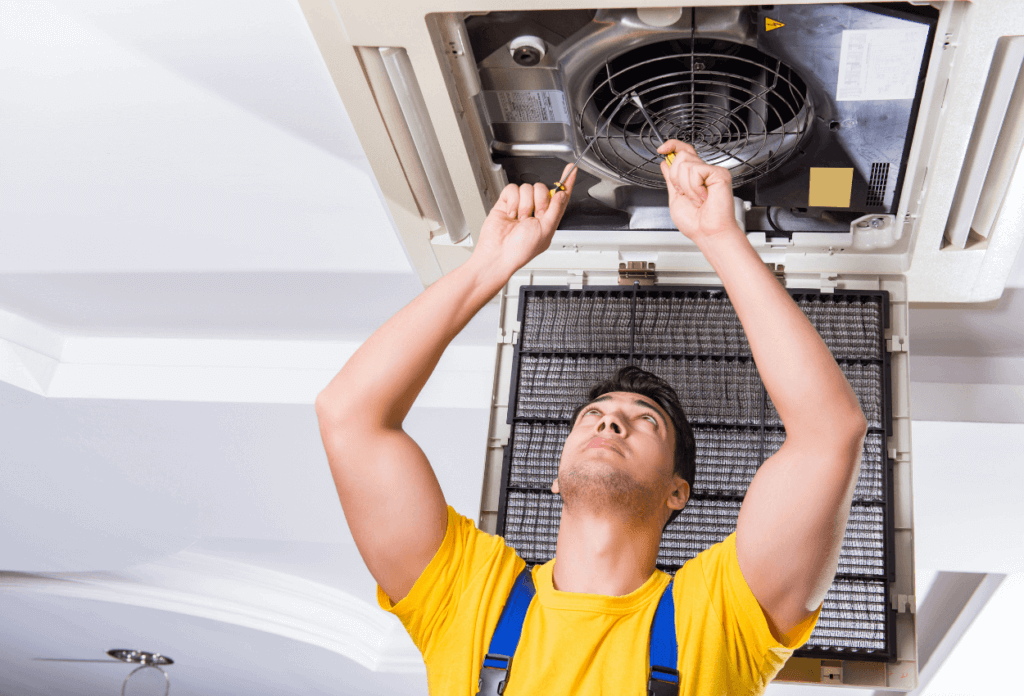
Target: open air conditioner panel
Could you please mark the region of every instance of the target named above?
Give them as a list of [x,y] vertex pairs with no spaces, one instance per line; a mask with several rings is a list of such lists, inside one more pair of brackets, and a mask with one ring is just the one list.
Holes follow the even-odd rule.
[[[900,5],[796,5],[682,8],[671,24],[651,26],[673,20],[672,8],[650,15],[637,10],[497,12],[467,17],[464,24],[477,62],[481,91],[475,101],[476,115],[490,139],[490,157],[513,183],[556,182],[565,166],[584,152],[575,193],[561,229],[674,229],[667,215],[657,149],[662,139],[676,138],[692,144],[705,162],[730,169],[736,196],[752,204],[745,217],[746,229],[778,235],[796,232],[850,232],[851,222],[870,214],[894,214],[898,206],[938,16],[933,7]],[[651,120],[628,97],[636,93]]]

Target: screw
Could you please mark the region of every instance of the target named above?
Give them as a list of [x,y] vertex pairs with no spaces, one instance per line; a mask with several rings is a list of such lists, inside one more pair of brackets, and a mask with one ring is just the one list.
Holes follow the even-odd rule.
[[536,48],[532,46],[522,46],[515,49],[513,53],[513,59],[516,63],[527,67],[537,65],[540,61],[542,56],[540,51]]

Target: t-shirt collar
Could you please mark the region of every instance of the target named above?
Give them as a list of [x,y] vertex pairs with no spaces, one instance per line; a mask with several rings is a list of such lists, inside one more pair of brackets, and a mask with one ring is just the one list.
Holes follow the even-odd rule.
[[621,596],[613,596],[596,594],[567,592],[556,590],[553,585],[553,570],[555,558],[533,569],[534,582],[537,590],[538,603],[547,608],[567,610],[586,611],[609,614],[622,614],[632,612],[658,599],[670,580],[670,575],[656,569],[644,584],[629,594]]

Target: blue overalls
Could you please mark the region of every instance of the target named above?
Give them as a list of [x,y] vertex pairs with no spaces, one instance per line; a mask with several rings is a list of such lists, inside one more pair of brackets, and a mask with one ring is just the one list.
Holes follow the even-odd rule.
[[[509,595],[492,638],[480,672],[477,696],[499,696],[505,691],[515,651],[519,642],[527,609],[535,593],[531,572],[528,566],[519,574]],[[672,591],[673,580],[663,592],[652,623],[649,641],[649,676],[647,688],[647,696],[679,696],[679,672],[669,665],[677,664],[677,648]]]

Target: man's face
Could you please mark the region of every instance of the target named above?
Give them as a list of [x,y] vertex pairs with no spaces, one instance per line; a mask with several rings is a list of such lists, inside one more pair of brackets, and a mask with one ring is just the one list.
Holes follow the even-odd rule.
[[561,494],[567,506],[580,504],[627,508],[646,517],[652,514],[674,490],[680,487],[681,478],[674,476],[675,431],[665,411],[647,397],[627,392],[610,392],[587,404],[580,412],[564,445],[561,456],[558,479],[552,486],[552,491]]

